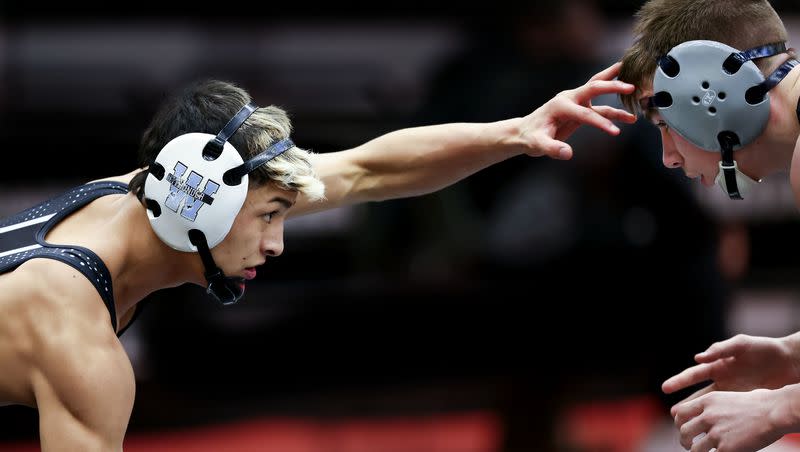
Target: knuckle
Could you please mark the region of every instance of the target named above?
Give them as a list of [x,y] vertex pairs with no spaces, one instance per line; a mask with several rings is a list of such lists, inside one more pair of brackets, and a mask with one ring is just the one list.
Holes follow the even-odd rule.
[[594,80],[588,83],[588,84],[590,88],[594,90],[602,88],[604,82],[599,80]]

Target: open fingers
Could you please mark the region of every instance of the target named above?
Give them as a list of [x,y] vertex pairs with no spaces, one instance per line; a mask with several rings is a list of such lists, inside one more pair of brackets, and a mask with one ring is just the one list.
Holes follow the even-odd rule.
[[562,115],[580,124],[589,125],[605,131],[612,135],[618,135],[620,130],[613,122],[591,108],[584,107],[568,101],[562,102],[560,107]]
[[695,360],[700,363],[706,363],[718,360],[724,358],[732,357],[742,352],[747,346],[743,336],[735,336],[735,337],[719,342],[713,344],[705,351],[695,355]]
[[624,110],[618,109],[610,106],[604,105],[598,106],[592,106],[592,109],[600,114],[604,117],[610,120],[615,121],[619,121],[631,124],[637,121],[637,117],[636,116]]
[[590,78],[589,81],[600,80],[611,80],[615,78],[619,74],[621,66],[621,62],[617,62],[613,64]]
[[628,94],[633,92],[635,88],[634,85],[615,80],[611,81],[605,80],[593,80],[573,90],[567,91],[576,103],[581,104],[585,104],[589,102],[594,98],[601,95],[610,94]]
[[684,404],[716,390],[716,386],[713,383],[695,392],[683,400],[676,404],[671,408],[670,412],[673,417],[676,415],[677,409],[680,406]]
[[686,369],[665,381],[662,385],[662,390],[667,394],[669,394],[688,387],[702,382],[711,379],[711,372],[712,366],[706,363],[702,363]]

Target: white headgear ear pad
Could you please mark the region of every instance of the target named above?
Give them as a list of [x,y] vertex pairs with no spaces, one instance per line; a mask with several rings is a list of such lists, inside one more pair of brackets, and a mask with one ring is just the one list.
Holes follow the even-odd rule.
[[225,171],[242,164],[243,160],[231,143],[225,142],[222,152],[214,161],[204,158],[203,151],[207,143],[214,139],[214,135],[202,133],[189,133],[177,137],[169,142],[160,152],[154,161],[165,169],[164,177],[160,180],[151,173],[147,176],[144,187],[144,197],[159,204],[160,215],[148,209],[148,217],[157,236],[171,247],[179,251],[194,252],[198,249],[190,241],[188,231],[196,229],[204,233],[210,249],[220,243],[228,233],[246,198],[248,186],[248,177],[244,176],[240,184],[231,187],[222,181]]
[[751,142],[761,134],[769,118],[770,102],[768,95],[755,104],[750,104],[745,97],[748,90],[764,81],[764,77],[753,61],[747,61],[733,74],[727,72],[722,66],[732,53],[739,53],[736,49],[715,41],[697,40],[685,42],[673,48],[667,55],[677,61],[676,74],[667,74],[661,66],[657,68],[653,83],[655,97],[663,96],[670,105],[657,108],[660,114],[670,128],[695,145],[708,151],[721,151],[721,146],[718,137],[721,132],[735,132],[742,146]]

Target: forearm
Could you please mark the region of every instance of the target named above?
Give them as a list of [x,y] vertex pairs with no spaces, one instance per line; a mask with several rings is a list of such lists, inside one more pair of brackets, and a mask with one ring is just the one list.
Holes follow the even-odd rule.
[[490,123],[455,123],[404,129],[386,134],[352,150],[354,160],[360,169],[360,177],[353,183],[352,196],[356,202],[375,201],[426,194],[443,188],[496,163],[522,153],[523,147],[519,139],[519,118]]
[[589,82],[578,88],[562,92],[526,116],[490,123],[454,123],[403,129],[383,135],[355,148],[340,152],[312,155],[312,163],[316,173],[325,184],[325,200],[312,203],[300,197],[290,215],[300,215],[356,203],[422,195],[439,190],[457,182],[489,166],[523,153],[533,157],[548,157],[563,160],[571,158],[573,151],[566,141],[574,131],[583,125],[599,128],[615,136],[621,131],[611,121],[618,120],[631,123],[636,119],[634,115],[608,106],[591,106],[591,100],[599,95],[634,91],[634,86],[612,80],[620,72],[618,63],[593,76]]

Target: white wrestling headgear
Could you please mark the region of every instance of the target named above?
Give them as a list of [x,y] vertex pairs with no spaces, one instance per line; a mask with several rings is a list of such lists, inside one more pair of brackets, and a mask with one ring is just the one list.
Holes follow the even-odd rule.
[[[204,133],[189,133],[178,136],[165,145],[150,166],[144,186],[144,197],[150,222],[157,236],[172,248],[186,252],[199,252],[206,268],[206,278],[209,282],[208,291],[225,304],[237,301],[243,293],[238,280],[226,278],[214,263],[209,250],[221,242],[228,233],[247,196],[248,186],[248,174],[256,168],[293,147],[292,141],[287,138],[274,143],[264,151],[244,163],[240,153],[227,141],[257,108],[254,104],[247,104],[236,114],[216,136]],[[227,294],[230,290],[241,293]]]

